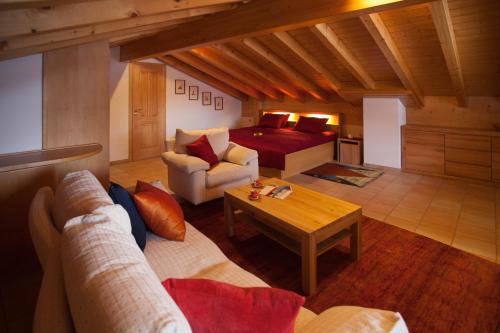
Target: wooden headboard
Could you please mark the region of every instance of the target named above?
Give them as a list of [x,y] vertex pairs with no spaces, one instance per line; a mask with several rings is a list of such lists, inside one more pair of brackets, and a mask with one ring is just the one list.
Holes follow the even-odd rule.
[[291,115],[288,122],[290,126],[297,121],[300,116],[319,117],[325,117],[329,118],[327,125],[327,130],[334,131],[340,135],[341,131],[341,113],[327,113],[311,112],[303,111],[305,112],[290,111],[282,109],[261,109],[260,112],[259,117],[266,113],[273,113],[282,114],[287,113]]

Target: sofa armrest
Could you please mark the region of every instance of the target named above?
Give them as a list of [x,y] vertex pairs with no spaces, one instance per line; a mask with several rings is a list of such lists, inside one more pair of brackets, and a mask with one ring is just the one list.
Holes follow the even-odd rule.
[[209,170],[210,166],[209,163],[197,157],[192,156],[185,154],[178,154],[172,151],[166,152],[161,155],[162,159],[163,159],[164,163],[171,167],[175,168],[185,173],[190,174],[199,171],[204,171]]
[[305,324],[297,333],[341,333],[345,332],[374,333],[408,333],[408,329],[401,315],[396,312],[352,306],[337,306],[329,309],[323,312]]
[[223,159],[228,162],[244,166],[249,164],[252,161],[258,158],[258,154],[257,151],[241,146],[233,142],[229,142],[229,146],[224,155]]

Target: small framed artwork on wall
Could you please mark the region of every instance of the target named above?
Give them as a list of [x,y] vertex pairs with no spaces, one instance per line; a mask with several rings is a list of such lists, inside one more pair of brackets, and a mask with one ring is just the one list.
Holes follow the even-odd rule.
[[175,94],[185,94],[185,80],[177,80],[176,78],[175,83]]
[[198,100],[199,98],[199,87],[197,86],[189,86],[189,100]]
[[211,92],[202,92],[202,105],[211,105],[212,103],[212,101]]
[[216,97],[214,98],[215,110],[223,110],[223,97]]

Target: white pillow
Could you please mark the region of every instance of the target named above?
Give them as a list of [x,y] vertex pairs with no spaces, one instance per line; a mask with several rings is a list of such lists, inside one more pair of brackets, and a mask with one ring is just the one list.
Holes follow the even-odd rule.
[[88,169],[76,172],[68,173],[58,185],[56,189],[52,207],[52,215],[56,229],[61,233],[66,222],[72,218],[90,213],[101,206],[113,205],[113,202],[100,183],[94,175]]
[[123,208],[116,204],[97,213],[73,218],[66,225],[62,236],[61,247],[62,263],[67,294],[76,331],[81,332],[161,332],[184,333],[191,332],[188,322],[176,304],[163,287],[144,256],[127,227],[130,223],[128,216],[123,215]]
[[176,135],[174,151],[179,154],[187,154],[186,145],[192,143],[202,136],[202,135],[206,135],[209,142],[212,148],[220,161],[223,157],[228,147],[229,143],[229,132],[228,128],[216,128],[201,130],[192,130],[176,129]]

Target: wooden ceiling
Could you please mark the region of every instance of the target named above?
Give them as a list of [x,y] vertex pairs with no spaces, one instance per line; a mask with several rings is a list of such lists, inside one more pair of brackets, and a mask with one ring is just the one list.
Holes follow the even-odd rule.
[[154,57],[241,100],[250,98],[279,100],[286,96],[301,102],[316,100],[324,102],[342,100],[355,104],[360,103],[363,96],[398,96],[409,106],[422,106],[426,96],[441,95],[456,96],[458,105],[466,105],[466,96],[500,96],[500,1],[484,0],[384,0],[376,1],[354,0],[272,0],[142,0],[81,0],[37,1],[7,0],[0,3],[0,60],[101,39],[122,47],[121,58],[125,61]]

